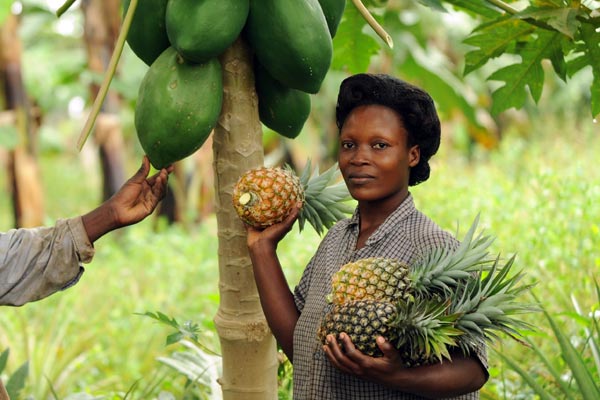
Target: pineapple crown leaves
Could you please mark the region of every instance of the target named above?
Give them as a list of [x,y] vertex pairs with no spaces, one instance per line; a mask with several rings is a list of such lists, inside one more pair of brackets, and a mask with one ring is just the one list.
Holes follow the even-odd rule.
[[479,220],[478,214],[460,245],[454,250],[449,247],[443,247],[434,249],[429,252],[415,264],[411,271],[411,279],[415,293],[419,295],[438,291],[449,293],[463,280],[470,278],[473,273],[484,269],[489,269],[488,249],[494,241],[494,237],[488,235],[484,236],[482,232],[475,235]]
[[330,228],[338,221],[345,218],[355,210],[347,203],[351,197],[344,182],[339,180],[341,175],[337,163],[333,165],[323,173],[319,173],[318,165],[313,171],[311,165],[311,160],[309,159],[299,178],[304,191],[305,200],[298,219],[300,231],[304,228],[305,222],[308,221],[319,235],[323,234],[325,230]]
[[534,286],[533,284],[520,284],[525,275],[521,270],[509,275],[517,255],[513,255],[504,265],[500,265],[500,255],[496,258],[487,274],[481,280],[482,270],[476,277],[465,282],[457,288],[456,293],[449,308],[449,312],[461,315],[456,322],[456,326],[465,333],[462,345],[464,351],[483,339],[489,341],[499,340],[502,332],[520,343],[526,345],[522,338],[521,330],[533,330],[532,325],[514,316],[521,314],[540,311],[537,304],[520,302],[519,297]]
[[394,347],[406,350],[410,359],[434,359],[440,361],[444,358],[451,360],[449,347],[457,346],[456,338],[463,334],[461,330],[455,327],[456,322],[460,315],[448,313],[448,302],[439,300],[429,301],[414,298],[405,302],[399,302],[396,306],[396,317],[390,324],[398,334],[398,339]]

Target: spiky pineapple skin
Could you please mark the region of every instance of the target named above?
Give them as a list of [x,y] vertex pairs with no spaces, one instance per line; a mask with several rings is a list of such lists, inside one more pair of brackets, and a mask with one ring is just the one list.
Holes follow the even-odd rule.
[[379,357],[383,355],[375,341],[378,336],[382,336],[392,343],[396,341],[397,337],[390,325],[396,315],[395,308],[391,303],[372,300],[359,300],[338,304],[334,304],[330,312],[327,313],[318,331],[318,336],[321,343],[325,344],[327,335],[331,334],[338,338],[340,333],[344,332],[348,335],[356,348],[364,354],[375,357]]
[[385,302],[394,302],[406,300],[410,295],[409,291],[410,287],[409,266],[395,259],[371,257],[350,262],[342,266],[332,277],[332,289],[330,301],[336,304],[340,304],[351,301],[364,300],[375,300]]
[[[286,218],[297,203],[304,202],[304,192],[299,179],[293,172],[277,167],[261,167],[250,170],[243,174],[233,188],[232,199],[235,210],[241,219],[246,223],[255,227],[264,228],[279,222]],[[251,201],[243,205],[239,198],[248,193],[251,197]]]

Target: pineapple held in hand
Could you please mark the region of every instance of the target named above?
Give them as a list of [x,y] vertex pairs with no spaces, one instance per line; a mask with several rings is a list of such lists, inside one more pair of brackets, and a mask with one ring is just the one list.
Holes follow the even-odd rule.
[[298,219],[301,231],[307,220],[320,235],[326,228],[330,228],[334,223],[350,214],[353,210],[346,202],[350,197],[344,182],[335,182],[341,176],[336,164],[322,174],[318,174],[318,168],[311,174],[311,164],[309,161],[299,178],[290,168],[262,167],[248,171],[240,178],[234,187],[232,199],[237,213],[244,222],[255,227],[264,228],[284,220],[298,203],[303,203]]
[[343,332],[347,333],[355,346],[365,354],[376,357],[382,355],[376,343],[377,336],[383,336],[399,350],[406,367],[436,363],[450,358],[450,348],[457,348],[467,354],[486,341],[498,339],[498,333],[504,333],[518,340],[518,329],[529,328],[528,324],[514,317],[515,314],[537,310],[532,306],[518,302],[516,298],[531,285],[517,285],[523,276],[522,272],[508,276],[514,261],[514,256],[503,266],[499,265],[499,259],[487,259],[487,249],[493,241],[491,237],[473,236],[477,223],[477,218],[457,250],[445,249],[435,250],[411,268],[393,259],[377,258],[362,259],[345,265],[333,276],[331,293],[329,299],[332,303],[331,309],[326,315],[317,333],[322,343],[326,343],[326,336],[332,334],[337,337]]

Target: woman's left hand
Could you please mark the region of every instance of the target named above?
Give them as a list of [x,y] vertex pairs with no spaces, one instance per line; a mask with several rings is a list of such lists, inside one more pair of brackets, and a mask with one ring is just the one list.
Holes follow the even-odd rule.
[[344,372],[361,378],[367,380],[383,384],[389,378],[391,374],[403,368],[401,360],[400,353],[383,337],[377,337],[377,344],[379,348],[383,353],[383,357],[372,357],[364,354],[355,347],[350,338],[346,333],[341,333],[338,341],[334,335],[327,335],[327,343],[323,347],[326,355],[332,364],[337,368]]

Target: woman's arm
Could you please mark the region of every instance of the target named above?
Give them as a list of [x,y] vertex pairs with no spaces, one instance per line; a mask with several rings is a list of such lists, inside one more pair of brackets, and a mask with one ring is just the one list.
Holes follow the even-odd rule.
[[343,345],[343,351],[333,335],[327,336],[328,344],[323,347],[328,358],[337,368],[347,373],[400,391],[415,394],[427,398],[434,399],[451,397],[477,391],[487,382],[488,374],[476,356],[464,356],[460,353],[452,355],[452,361],[445,360],[441,363],[418,367],[406,368],[402,366],[400,355],[391,344],[381,337],[377,338],[378,347],[385,353],[383,357],[375,358],[364,355],[356,349],[347,335],[342,333],[340,339]]
[[263,230],[247,227],[248,233],[247,242],[250,256],[253,266],[254,275],[260,298],[262,308],[270,328],[276,339],[289,359],[293,361],[293,336],[299,313],[294,301],[293,295],[289,288],[280,263],[276,253],[276,249],[279,242],[290,230],[297,217],[299,209],[295,208],[287,218],[280,223],[267,228]]

